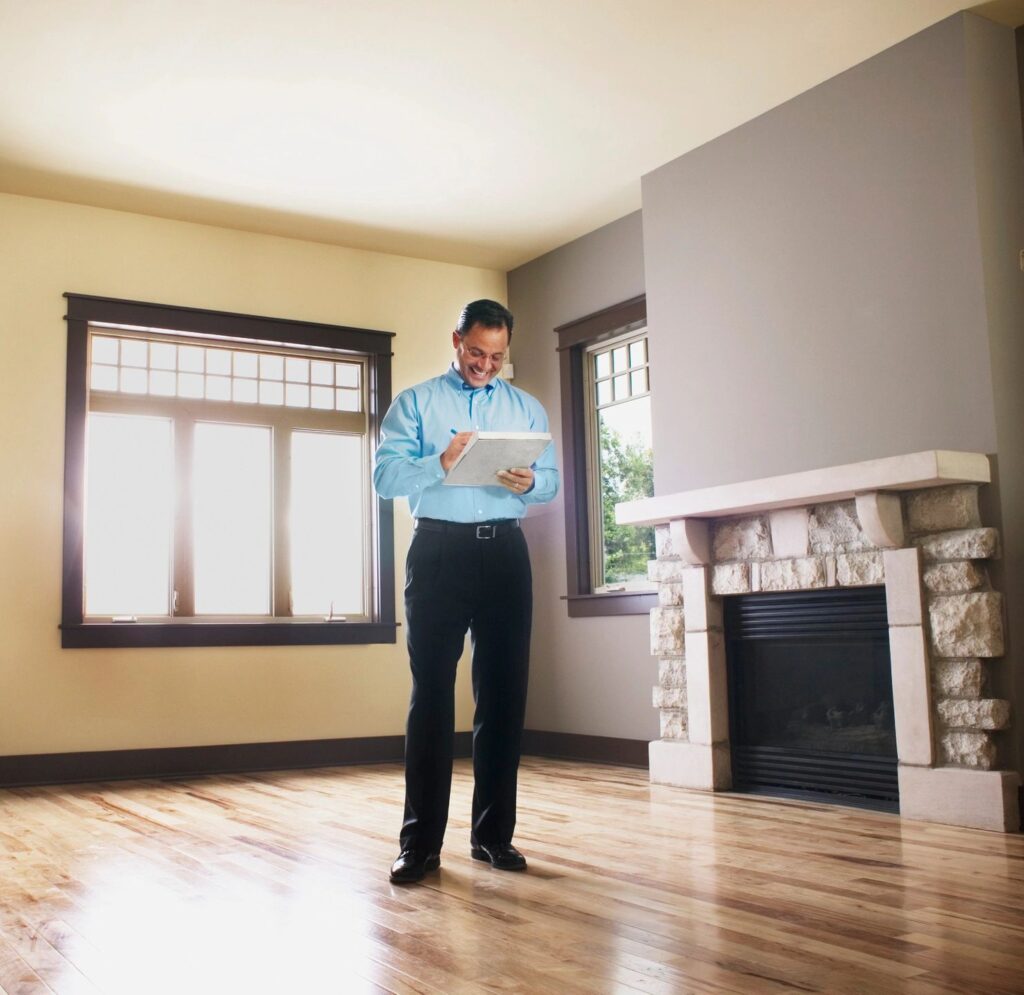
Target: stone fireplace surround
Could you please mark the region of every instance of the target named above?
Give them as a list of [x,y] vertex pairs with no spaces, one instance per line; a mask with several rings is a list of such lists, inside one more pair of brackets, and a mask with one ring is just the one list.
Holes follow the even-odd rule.
[[654,690],[654,705],[660,710],[661,738],[650,744],[650,775],[653,782],[707,790],[727,790],[732,786],[722,599],[731,595],[885,584],[902,817],[1002,831],[1016,831],[1020,825],[1017,772],[999,769],[998,733],[1010,727],[1009,702],[986,696],[990,671],[1004,654],[1003,598],[991,586],[985,562],[999,556],[999,533],[980,524],[978,488],[991,480],[988,458],[984,454],[931,451],[650,498],[618,505],[617,518],[621,524],[656,525],[657,558],[649,564],[649,576],[658,586],[658,606],[651,611],[651,653],[659,659],[659,684]]

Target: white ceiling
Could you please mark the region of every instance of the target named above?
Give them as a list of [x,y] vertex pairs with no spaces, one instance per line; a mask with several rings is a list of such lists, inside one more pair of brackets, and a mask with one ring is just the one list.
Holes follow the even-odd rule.
[[[0,190],[48,197],[485,267],[510,268],[640,207],[640,176],[966,6],[963,0],[68,0],[0,0]],[[1020,23],[1021,0],[998,0],[975,8],[1006,23]]]

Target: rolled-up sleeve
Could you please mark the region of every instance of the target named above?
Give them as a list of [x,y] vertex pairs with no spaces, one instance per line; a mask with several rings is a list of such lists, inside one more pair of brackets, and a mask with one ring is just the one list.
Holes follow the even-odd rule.
[[376,452],[373,479],[376,492],[383,498],[407,497],[444,480],[445,474],[440,462],[440,454],[423,455],[422,423],[419,415],[415,393],[406,389],[394,400],[381,425],[381,441]]

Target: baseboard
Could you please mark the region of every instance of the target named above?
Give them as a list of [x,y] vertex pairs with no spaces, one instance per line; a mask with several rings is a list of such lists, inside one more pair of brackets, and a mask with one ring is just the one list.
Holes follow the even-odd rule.
[[[391,736],[185,747],[0,756],[0,787],[7,787],[267,771],[403,761],[404,736]],[[523,754],[641,767],[647,767],[647,742],[641,741],[528,730],[524,732]],[[472,756],[472,733],[459,731],[455,736],[455,757]]]
[[644,768],[649,766],[649,743],[645,740],[638,740],[534,730],[524,730],[522,754]]
[[[8,787],[161,777],[182,777],[207,774],[252,772],[402,761],[404,752],[404,736],[391,736],[167,748],[8,756],[0,757],[0,787]],[[471,732],[459,732],[455,738],[455,756],[471,756]]]

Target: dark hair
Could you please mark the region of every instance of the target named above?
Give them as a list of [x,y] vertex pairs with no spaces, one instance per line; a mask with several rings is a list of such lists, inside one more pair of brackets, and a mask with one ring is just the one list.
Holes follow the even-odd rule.
[[514,320],[512,314],[506,307],[495,301],[487,299],[480,299],[467,304],[461,312],[455,331],[462,339],[474,325],[479,324],[486,328],[505,328],[511,341]]

